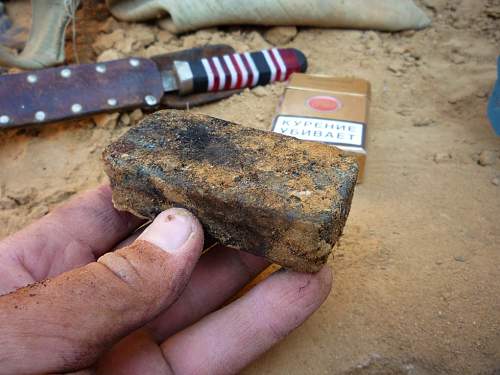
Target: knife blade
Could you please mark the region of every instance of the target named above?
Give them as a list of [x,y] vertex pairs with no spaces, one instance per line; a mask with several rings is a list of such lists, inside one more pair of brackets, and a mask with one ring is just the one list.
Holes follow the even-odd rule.
[[5,128],[70,119],[105,112],[144,107],[153,109],[161,104],[162,98],[174,92],[180,97],[203,93],[219,93],[287,80],[293,72],[304,72],[307,68],[307,59],[301,51],[294,49],[274,49],[239,54],[235,53],[189,60],[175,60],[169,69],[165,69],[158,62],[158,57],[149,59],[135,57],[102,63],[64,66],[31,72],[0,76],[0,128]]

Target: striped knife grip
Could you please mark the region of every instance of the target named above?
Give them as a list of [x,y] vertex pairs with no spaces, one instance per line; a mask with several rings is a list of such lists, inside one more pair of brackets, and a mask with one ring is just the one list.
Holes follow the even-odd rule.
[[196,61],[189,62],[192,73],[193,80],[192,85],[193,92],[199,93],[204,92],[213,92],[238,89],[263,85],[278,81],[286,81],[292,73],[299,72],[305,72],[307,68],[307,60],[304,54],[300,51],[296,49],[281,49],[276,48],[257,52],[249,53],[226,55],[218,57],[206,58]]

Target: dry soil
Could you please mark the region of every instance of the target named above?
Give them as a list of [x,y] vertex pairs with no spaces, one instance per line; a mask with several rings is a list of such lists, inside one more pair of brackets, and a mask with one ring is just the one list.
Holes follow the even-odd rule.
[[[500,0],[426,0],[418,2],[433,19],[433,26],[420,32],[388,33],[301,28],[296,36],[288,31],[282,41],[283,45],[302,49],[310,59],[310,73],[362,77],[372,82],[373,90],[368,142],[369,154],[366,180],[357,189],[345,234],[335,251],[335,260],[330,261],[335,273],[334,291],[324,305],[305,325],[243,372],[249,374],[500,374],[500,139],[494,136],[486,117],[486,104],[496,76],[495,61],[500,52]],[[125,114],[10,131],[0,132],[0,237],[6,236],[42,216],[74,194],[107,181],[100,160],[101,150],[135,122],[141,113]],[[271,47],[264,37],[265,28],[239,27],[205,30],[179,37],[169,34],[153,24],[134,26],[112,22],[101,12],[97,28],[85,26],[81,16],[79,23],[78,51],[82,59],[93,60],[98,54],[100,60],[127,55],[147,55],[208,43],[225,42],[242,51]],[[244,93],[222,102],[194,110],[261,129],[269,127],[284,86],[280,84]],[[12,0],[9,5],[10,14],[20,19],[26,4]]]

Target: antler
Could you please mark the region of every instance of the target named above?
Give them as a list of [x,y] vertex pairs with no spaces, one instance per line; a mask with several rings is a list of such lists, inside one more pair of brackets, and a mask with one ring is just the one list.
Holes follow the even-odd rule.
[[19,54],[14,54],[4,47],[0,46],[0,65],[13,66],[25,69],[35,69],[55,65],[64,62],[65,56],[64,50],[65,30],[72,19],[75,11],[81,0],[32,0],[32,25],[30,35],[27,43],[23,51]]

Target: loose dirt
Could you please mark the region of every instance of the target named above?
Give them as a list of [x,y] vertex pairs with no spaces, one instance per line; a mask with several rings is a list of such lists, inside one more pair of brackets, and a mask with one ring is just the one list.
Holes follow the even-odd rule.
[[[495,60],[500,51],[500,2],[496,0],[424,0],[419,3],[433,19],[433,26],[421,32],[387,33],[300,28],[284,46],[301,48],[310,59],[310,73],[359,77],[372,81],[373,91],[368,142],[369,155],[365,182],[358,186],[344,236],[335,251],[335,260],[331,262],[335,275],[334,291],[325,304],[308,322],[246,370],[244,374],[500,374],[500,138],[495,138],[486,118],[486,103],[496,75]],[[76,193],[106,182],[99,156],[104,147],[123,133],[141,117],[140,111],[129,114],[48,125],[44,127],[0,132],[0,237],[4,237],[39,218]],[[150,55],[208,43],[227,43],[241,51],[271,47],[265,38],[266,28],[238,27],[205,30],[177,37],[152,24],[132,26],[107,20],[101,13],[93,36],[79,34],[78,49],[82,61],[129,55]],[[221,102],[194,110],[263,130],[269,127],[284,86],[279,84],[246,92]],[[25,9],[20,1],[10,1],[10,13]],[[104,40],[116,29],[121,37],[114,41]],[[79,21],[80,30],[86,30],[83,21]]]

